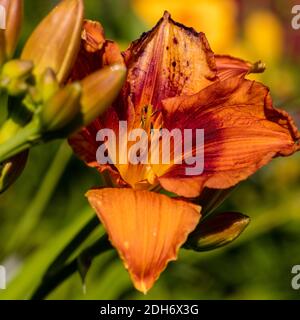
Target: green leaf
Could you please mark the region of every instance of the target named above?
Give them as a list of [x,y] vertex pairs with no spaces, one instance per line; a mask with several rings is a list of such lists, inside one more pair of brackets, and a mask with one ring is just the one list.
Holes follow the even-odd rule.
[[49,239],[49,242],[41,247],[38,251],[33,254],[25,261],[16,277],[7,285],[7,289],[3,291],[0,291],[0,300],[19,299],[28,299],[40,282],[48,266],[64,248],[90,219],[94,213],[88,208],[87,210],[83,211],[77,219],[68,227],[54,235],[52,239]]

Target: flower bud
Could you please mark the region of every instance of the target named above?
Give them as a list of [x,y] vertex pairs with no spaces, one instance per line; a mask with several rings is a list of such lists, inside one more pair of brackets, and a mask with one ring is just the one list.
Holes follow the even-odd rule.
[[188,240],[185,245],[185,248],[190,249],[197,251],[206,251],[215,249],[223,246],[228,244],[237,238],[249,224],[250,218],[240,213],[230,212],[222,213],[207,218],[200,222],[195,231],[189,236]]
[[27,161],[28,155],[28,150],[22,152],[1,164],[0,169],[0,194],[6,191],[17,179],[20,176],[24,169]]
[[2,76],[10,78],[10,79],[15,78],[21,78],[26,77],[30,74],[33,69],[33,64],[31,61],[21,60],[11,60],[6,63],[3,66],[1,74]]
[[[2,62],[9,59],[13,56],[17,43],[20,34],[22,21],[23,11],[23,0],[0,0],[0,5],[4,7],[6,19],[5,28],[4,32],[0,36],[0,51],[0,56],[1,56],[1,50],[4,58]],[[1,63],[1,57],[0,58],[0,65]]]
[[32,61],[16,60],[10,60],[3,66],[2,71],[0,77],[0,87],[5,88],[10,95],[15,96],[20,95],[26,92],[28,85],[26,81],[31,74],[33,67]]
[[83,0],[63,0],[59,5],[50,12],[34,31],[28,40],[24,48],[22,55],[22,59],[31,60],[34,62],[35,68],[34,73],[37,75],[41,75],[47,68],[51,68],[55,73],[59,83],[62,83],[66,78],[76,58],[80,46],[81,36],[81,32],[83,21]]
[[4,30],[0,28],[0,68],[1,66],[4,62],[6,58],[5,47],[5,37]]
[[42,97],[42,101],[45,102],[49,100],[59,89],[59,85],[55,74],[53,70],[49,68],[47,68],[41,77],[38,85],[39,87],[40,93]]
[[80,115],[80,109],[81,87],[79,83],[72,83],[59,90],[56,94],[47,101],[41,111],[40,115],[40,122],[42,127],[42,131],[46,132],[51,132],[58,131],[62,129],[70,124],[74,118]]
[[27,92],[28,88],[28,84],[25,81],[17,79],[12,79],[6,87],[7,91],[10,96],[19,96],[23,95]]
[[61,89],[51,98],[46,102],[40,116],[42,129],[46,133],[55,132],[57,136],[67,136],[72,133],[89,124],[98,117],[110,106],[117,96],[124,82],[126,74],[126,68],[122,65],[116,64],[102,69],[94,73],[87,77],[79,83],[72,83]]
[[106,67],[94,73],[87,77],[81,82],[82,86],[82,99],[81,101],[84,126],[89,124],[103,113],[112,103],[118,95],[122,87],[126,77],[126,67],[121,64],[117,64],[110,66]]

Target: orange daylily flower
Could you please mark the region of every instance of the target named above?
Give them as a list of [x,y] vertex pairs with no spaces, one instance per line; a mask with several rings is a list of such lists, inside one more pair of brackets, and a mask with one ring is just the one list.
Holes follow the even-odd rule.
[[[118,98],[104,116],[96,120],[92,124],[70,138],[70,143],[76,154],[90,166],[97,168],[101,172],[108,169],[117,189],[93,189],[87,193],[87,198],[107,230],[110,240],[120,254],[136,288],[144,293],[148,291],[170,260],[176,259],[178,248],[186,241],[187,237],[196,227],[201,217],[201,208],[191,203],[189,199],[198,197],[205,191],[205,199],[210,198],[212,207],[234,186],[251,175],[273,158],[279,156],[289,156],[300,149],[298,142],[300,135],[291,118],[286,112],[274,108],[268,88],[257,82],[244,79],[248,73],[263,71],[264,67],[261,63],[254,64],[228,56],[216,56],[211,50],[205,36],[172,20],[169,14],[165,13],[163,17],[154,28],[132,44],[121,56],[113,42],[104,39],[102,27],[96,23],[86,22],[80,53],[72,74],[72,80],[78,80],[104,65],[123,60],[128,70],[127,80]],[[119,120],[126,120],[129,128],[142,128],[150,132],[150,128],[183,129],[204,129],[205,134],[204,153],[204,173],[194,176],[185,175],[186,164],[175,164],[174,161],[167,165],[129,164],[99,165],[96,160],[96,153],[99,145],[96,141],[96,132],[102,128],[112,128],[117,134]],[[163,188],[180,196],[180,200],[154,193],[158,188]],[[206,188],[223,190],[220,195],[218,190],[208,193]]]

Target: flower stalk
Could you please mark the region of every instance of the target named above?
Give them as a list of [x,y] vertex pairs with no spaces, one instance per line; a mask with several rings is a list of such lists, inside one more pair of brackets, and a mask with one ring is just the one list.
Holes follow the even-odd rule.
[[32,295],[31,300],[39,300],[43,299],[65,280],[77,271],[79,271],[79,264],[82,259],[92,261],[93,259],[101,254],[106,252],[113,248],[108,240],[107,235],[103,235],[103,236],[99,238],[96,242],[82,251],[79,255],[68,263],[59,268],[54,272],[44,278],[41,283]]

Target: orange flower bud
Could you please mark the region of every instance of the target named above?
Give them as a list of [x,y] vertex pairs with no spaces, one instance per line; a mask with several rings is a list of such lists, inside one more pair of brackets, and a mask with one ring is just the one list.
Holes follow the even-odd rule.
[[82,105],[82,109],[83,119],[84,125],[88,125],[95,119],[101,115],[112,103],[118,95],[122,87],[126,77],[126,69],[124,65],[120,64],[116,64],[111,66],[106,67],[94,73],[87,77],[81,82],[83,90],[82,100],[81,101]]
[[65,136],[89,124],[104,112],[112,103],[118,95],[126,76],[126,68],[122,65],[115,65],[103,68],[99,71],[94,73],[86,78],[80,83],[72,83],[61,89],[50,98],[45,104],[40,116],[43,131],[48,132],[60,131],[62,135]]
[[0,63],[1,61],[1,50],[4,58],[4,54],[6,58],[2,60],[2,63],[5,59],[9,59],[13,56],[21,30],[22,19],[23,13],[23,0],[0,0],[0,4],[5,10],[6,21],[5,22],[5,29],[2,33],[2,38],[0,34],[0,41],[2,48],[0,48]]
[[0,29],[0,68],[6,58],[5,47],[5,36],[4,29],[6,21],[6,12],[4,8],[2,7],[0,7],[0,19],[2,19]]
[[58,131],[71,124],[72,120],[80,114],[80,109],[81,87],[78,83],[73,83],[61,89],[51,98],[47,101],[41,112],[40,117],[41,125],[43,131],[48,132]]
[[80,46],[81,36],[81,32],[83,21],[83,13],[84,9],[82,0],[63,0],[59,5],[50,12],[33,32],[26,44],[22,53],[22,59],[34,61],[35,68],[34,72],[36,75],[40,75],[48,68],[53,69],[60,83],[65,80],[76,58]]

